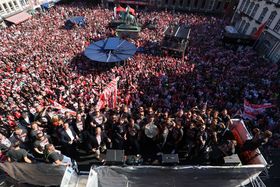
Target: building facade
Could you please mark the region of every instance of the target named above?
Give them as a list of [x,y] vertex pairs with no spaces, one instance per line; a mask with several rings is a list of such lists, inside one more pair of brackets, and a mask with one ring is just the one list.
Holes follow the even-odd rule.
[[235,0],[103,0],[103,2],[104,6],[108,7],[113,5],[117,3],[133,5],[137,8],[138,6],[143,7],[143,6],[148,7],[159,9],[177,10],[182,11],[200,12],[221,14],[228,10],[228,9],[232,4]]
[[280,62],[280,0],[240,0],[233,17],[232,23],[239,32],[248,35],[254,34],[263,23],[267,26],[264,29],[264,30],[258,39],[256,43],[255,48],[260,54],[268,58],[274,63]]
[[57,2],[60,0],[0,0],[0,27],[5,27],[5,24],[4,19],[17,14],[21,12],[30,10],[40,8],[40,5],[47,2]]
[[4,18],[15,14],[24,10],[29,9],[32,7],[32,1],[30,0],[0,0],[0,18]]

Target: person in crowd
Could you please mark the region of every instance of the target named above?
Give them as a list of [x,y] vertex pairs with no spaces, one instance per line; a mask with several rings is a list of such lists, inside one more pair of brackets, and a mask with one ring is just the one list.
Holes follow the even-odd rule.
[[111,144],[111,139],[107,137],[107,135],[103,132],[101,127],[97,127],[95,133],[95,135],[93,136],[89,146],[97,159],[101,159],[100,158],[101,153],[105,153],[107,149],[107,147],[110,148]]
[[56,150],[53,144],[48,144],[46,145],[45,146],[45,157],[46,161],[53,164],[57,166],[70,166],[72,165],[71,158],[68,157],[62,154],[61,153],[60,151]]
[[60,139],[62,146],[62,148],[65,153],[65,155],[70,156],[68,157],[75,158],[75,160],[78,156],[77,149],[76,150],[77,145],[79,142],[79,137],[75,132],[72,127],[70,127],[68,122],[65,122],[63,125],[63,130],[62,128]]
[[[274,146],[278,146],[279,125],[280,113],[278,100],[280,87],[279,64],[275,63],[269,63],[267,59],[257,55],[252,49],[245,49],[237,50],[219,45],[224,26],[228,24],[227,19],[206,15],[175,13],[164,11],[139,11],[139,23],[143,24],[152,19],[157,20],[158,27],[152,30],[144,29],[139,34],[139,39],[128,39],[136,45],[142,52],[137,53],[122,66],[113,66],[109,68],[100,67],[85,57],[82,53],[90,43],[112,36],[112,31],[107,27],[114,12],[100,7],[88,7],[86,3],[80,1],[72,3],[77,6],[61,4],[20,24],[1,30],[0,41],[0,128],[5,127],[5,136],[13,143],[19,140],[22,148],[30,149],[41,130],[49,135],[54,145],[66,150],[65,154],[71,157],[78,156],[76,144],[82,139],[84,144],[91,141],[96,135],[96,129],[100,127],[104,136],[108,136],[112,141],[114,148],[125,149],[125,152],[142,153],[146,161],[156,159],[156,154],[167,148],[176,152],[180,149],[185,149],[185,156],[190,160],[194,159],[211,147],[215,147],[220,151],[219,146],[223,146],[222,152],[232,152],[229,145],[235,145],[233,136],[229,129],[232,122],[231,117],[243,108],[244,99],[256,104],[271,103],[276,107],[267,110],[255,120],[246,121],[247,128],[251,131],[256,127],[261,128],[261,133],[256,133],[253,139],[245,142],[243,150],[252,150],[265,143]],[[162,51],[160,45],[164,37],[164,25],[168,25],[173,22],[187,23],[191,28],[190,39],[186,56],[178,58]],[[107,103],[105,108],[96,107],[99,97],[108,83],[118,76],[117,106],[113,108]],[[60,27],[69,15],[78,14],[82,11],[87,20],[88,24],[77,32],[65,32]],[[88,154],[92,149],[84,148]],[[37,39],[44,35],[44,40]],[[42,123],[37,127],[38,122]]]
[[273,137],[272,136],[272,132],[268,130],[264,131],[266,132],[262,132],[257,128],[256,127],[253,131],[254,135],[252,139],[246,140],[244,144],[243,143],[242,151],[252,151],[265,144],[268,143],[269,138]]
[[118,123],[112,127],[113,135],[113,139],[112,141],[114,150],[115,149],[124,149],[125,147],[125,142],[127,139],[126,131],[127,123],[127,119],[123,117],[121,117]]
[[32,163],[32,161],[28,158],[28,154],[26,150],[21,148],[20,147],[20,142],[18,141],[13,144],[11,149],[6,153],[7,159],[10,162],[19,162]]
[[130,155],[135,155],[140,154],[140,150],[139,137],[140,128],[138,124],[136,124],[134,119],[130,117],[128,125],[126,127],[126,135],[125,135],[127,139],[127,154]]
[[34,120],[34,116],[29,112],[25,112],[27,111],[23,112],[19,120],[20,125],[24,127],[25,128],[30,128],[32,123]]
[[34,149],[34,155],[38,155],[36,156],[42,158],[44,153],[45,145],[50,144],[50,140],[48,139],[51,138],[47,135],[43,135],[45,134],[41,132],[39,133],[38,133],[35,141],[33,145]]
[[11,136],[10,139],[12,143],[19,142],[20,142],[20,146],[25,149],[28,150],[30,149],[30,140],[28,136],[28,131],[24,128],[22,128],[16,127],[14,132]]

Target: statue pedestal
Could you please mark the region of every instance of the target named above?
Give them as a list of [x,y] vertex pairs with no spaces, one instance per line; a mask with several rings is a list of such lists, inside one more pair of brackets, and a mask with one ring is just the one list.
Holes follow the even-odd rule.
[[140,31],[141,31],[141,27],[134,25],[130,25],[122,24],[118,26],[116,30],[116,34],[117,36],[123,38],[121,37],[137,38]]

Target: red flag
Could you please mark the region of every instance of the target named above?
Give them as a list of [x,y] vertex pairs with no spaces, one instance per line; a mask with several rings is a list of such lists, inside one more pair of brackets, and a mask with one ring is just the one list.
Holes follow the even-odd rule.
[[264,30],[266,25],[266,22],[264,22],[264,23],[260,25],[260,26],[256,32],[252,34],[252,37],[257,39],[257,37],[258,39]]
[[50,99],[49,98],[49,102],[53,105],[49,107],[52,107],[50,108],[58,109],[60,112],[61,113],[69,112],[71,115],[76,116],[76,112],[65,107],[55,101],[54,101]]
[[270,103],[258,104],[251,104],[249,101],[245,100],[244,101],[244,107],[243,118],[252,119],[256,119],[257,115],[265,112],[265,109],[268,108],[274,107],[275,106]]
[[96,106],[96,108],[101,109],[105,107],[107,105],[111,108],[115,108],[117,103],[117,86],[119,79],[119,77],[117,77],[108,84],[100,95],[99,98],[98,102]]

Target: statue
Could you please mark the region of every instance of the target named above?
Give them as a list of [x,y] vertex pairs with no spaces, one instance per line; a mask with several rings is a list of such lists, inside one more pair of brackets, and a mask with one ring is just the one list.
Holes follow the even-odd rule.
[[127,6],[125,10],[126,11],[120,11],[121,20],[122,24],[118,25],[116,31],[116,35],[120,37],[127,37],[134,38],[138,37],[138,33],[141,31],[141,27],[138,26],[136,19],[134,15],[135,15],[135,10]]
[[130,13],[130,8],[128,5],[125,12],[120,12],[121,16],[121,20],[125,23],[127,24],[125,25],[135,25],[136,27],[137,23],[135,17],[131,14]]

